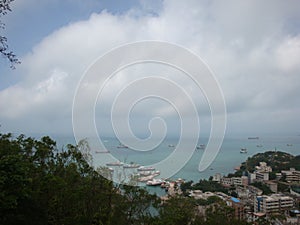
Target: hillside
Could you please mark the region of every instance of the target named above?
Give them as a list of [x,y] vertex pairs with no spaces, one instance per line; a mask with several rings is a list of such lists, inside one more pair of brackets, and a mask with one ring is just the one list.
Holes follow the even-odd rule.
[[265,162],[270,166],[272,167],[274,173],[275,172],[279,172],[282,170],[287,170],[291,167],[296,168],[294,169],[300,170],[300,155],[298,156],[294,156],[288,153],[279,151],[266,151],[268,152],[260,153],[256,154],[246,160],[246,162],[243,162],[240,169],[241,171],[248,170],[249,172],[253,172],[255,168],[255,166],[259,165],[259,162]]

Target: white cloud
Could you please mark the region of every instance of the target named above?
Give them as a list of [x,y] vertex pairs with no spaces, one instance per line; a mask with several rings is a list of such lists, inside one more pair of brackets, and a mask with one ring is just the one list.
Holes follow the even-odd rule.
[[[18,68],[24,79],[17,84],[0,91],[0,121],[5,121],[8,129],[16,129],[18,123],[24,125],[27,118],[33,116],[41,123],[41,127],[35,127],[36,131],[46,130],[49,125],[48,121],[60,121],[60,125],[71,131],[71,126],[70,122],[73,97],[78,83],[85,70],[95,59],[116,46],[129,42],[152,39],[172,42],[187,47],[201,56],[214,71],[224,92],[229,114],[241,113],[249,118],[257,118],[256,112],[264,111],[266,118],[269,112],[284,113],[286,119],[275,126],[282,126],[283,131],[288,129],[289,120],[295,120],[293,111],[287,112],[286,107],[291,106],[299,111],[299,100],[294,96],[299,96],[300,80],[297,75],[300,71],[300,38],[296,35],[300,30],[289,30],[289,23],[299,18],[299,4],[295,0],[286,5],[280,1],[225,1],[200,2],[196,1],[173,1],[165,0],[160,8],[148,4],[141,8],[134,8],[126,13],[116,15],[103,11],[98,14],[92,14],[88,20],[70,24],[57,30],[45,38],[22,59],[22,65]],[[111,85],[113,93],[131,79],[125,77],[118,76]],[[193,93],[195,100],[199,94],[193,85],[176,78],[185,88]],[[166,105],[152,111],[158,113],[175,111]],[[269,123],[265,130],[272,127],[271,121],[265,120]],[[55,132],[61,128],[50,127]],[[27,131],[32,131],[31,127],[28,123]],[[183,101],[178,95],[178,102]],[[242,125],[247,129],[247,123]],[[111,101],[109,96],[107,102]]]
[[288,37],[280,44],[276,50],[276,58],[280,69],[287,73],[300,70],[300,36],[295,36],[297,37]]

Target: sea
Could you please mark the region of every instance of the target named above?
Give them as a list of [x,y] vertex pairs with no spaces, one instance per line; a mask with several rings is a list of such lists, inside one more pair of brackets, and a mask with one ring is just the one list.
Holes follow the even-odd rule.
[[[197,182],[201,179],[207,179],[217,173],[224,175],[234,172],[236,167],[237,167],[249,157],[253,156],[254,154],[272,150],[283,151],[295,155],[300,155],[300,135],[271,135],[259,136],[256,140],[242,135],[238,137],[225,137],[219,152],[215,159],[205,171],[199,172],[198,168],[200,160],[204,152],[204,149],[196,149],[190,160],[175,174],[170,178],[175,180],[176,179],[181,178],[187,181],[193,180],[192,181]],[[151,151],[144,152],[136,151],[128,148],[120,148],[120,142],[117,138],[106,137],[101,139],[101,140],[107,150],[109,150],[112,155],[122,162],[127,163],[137,163],[144,166],[150,165],[159,161],[167,157],[175,149],[178,139],[174,138],[166,138],[161,144]],[[52,136],[53,139],[56,140],[58,148],[62,149],[68,144],[76,144],[74,137],[58,136]],[[89,143],[93,157],[97,158],[100,154],[96,155],[94,147],[95,140],[87,139]],[[209,138],[205,137],[203,138],[199,138],[198,145],[206,145]],[[150,190],[160,195],[162,191],[156,191],[159,189],[150,187]],[[246,148],[248,153],[240,153],[241,148]],[[93,160],[93,166],[97,168],[97,160]]]

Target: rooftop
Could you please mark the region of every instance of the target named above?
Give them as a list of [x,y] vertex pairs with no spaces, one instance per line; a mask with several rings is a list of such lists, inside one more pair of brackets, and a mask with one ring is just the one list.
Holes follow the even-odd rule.
[[231,197],[231,200],[236,203],[240,203],[240,200],[234,197]]

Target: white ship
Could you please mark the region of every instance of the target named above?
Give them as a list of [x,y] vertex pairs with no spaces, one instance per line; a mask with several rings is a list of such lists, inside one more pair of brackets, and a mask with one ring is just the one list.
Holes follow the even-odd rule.
[[123,166],[123,163],[119,161],[116,162],[106,163],[107,166]]
[[136,170],[141,171],[153,171],[156,169],[153,167],[140,167]]
[[247,153],[247,149],[245,148],[241,148],[240,153]]

